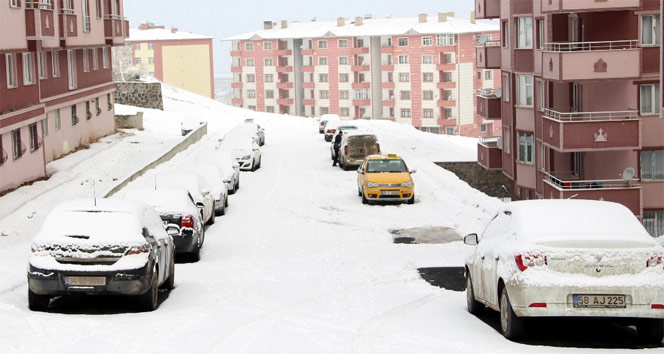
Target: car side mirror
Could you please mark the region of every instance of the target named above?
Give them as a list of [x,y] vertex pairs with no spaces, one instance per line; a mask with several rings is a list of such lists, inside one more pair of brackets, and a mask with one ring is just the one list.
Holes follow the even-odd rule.
[[412,174],[416,173],[417,171],[417,169],[411,169],[410,172]]
[[202,196],[206,196],[210,194],[210,191],[208,189],[205,189],[201,190],[201,192]]
[[227,178],[223,180],[223,182],[228,184],[229,182],[230,184],[231,180]]
[[196,207],[200,209],[204,209],[204,203],[200,202],[197,202],[196,205]]
[[464,237],[464,243],[467,245],[476,245],[479,243],[478,236],[476,233],[472,233],[465,236]]

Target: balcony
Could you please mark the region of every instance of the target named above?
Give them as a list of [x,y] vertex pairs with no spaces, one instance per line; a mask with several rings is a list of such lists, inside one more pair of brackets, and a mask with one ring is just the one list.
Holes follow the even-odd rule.
[[357,48],[352,48],[351,51],[352,54],[368,54],[369,52],[369,48],[367,47],[361,47]]
[[598,80],[607,79],[623,79],[638,78],[641,73],[640,67],[641,61],[641,51],[638,47],[638,40],[625,40],[623,41],[581,42],[546,43],[542,55],[542,74],[544,79],[558,81]]
[[352,72],[365,72],[370,70],[370,69],[369,65],[352,65],[351,68]]
[[477,158],[478,163],[486,170],[502,170],[502,141],[501,137],[488,137],[484,138],[479,138],[477,153],[478,153]]
[[370,87],[370,82],[355,82],[351,84],[352,88],[353,89],[369,89]]
[[638,111],[634,110],[598,112],[569,112],[569,109],[563,110],[545,109],[542,124],[542,135],[543,143],[560,152],[593,151],[628,149],[641,149],[640,126],[641,122],[638,116]]
[[640,0],[606,0],[602,1],[594,0],[541,0],[541,9],[542,13],[566,13],[573,12],[596,11],[637,10],[640,6]]
[[235,57],[240,57],[241,55],[241,51],[237,50],[231,50],[230,52],[230,56]]
[[353,99],[352,101],[353,106],[370,106],[371,104],[370,99]]
[[241,82],[235,82],[231,83],[231,88],[243,88],[243,83]]
[[501,119],[502,115],[501,110],[501,89],[478,89],[477,94],[477,114],[485,119]]
[[124,44],[125,39],[129,34],[127,29],[125,32],[125,27],[128,27],[128,21],[124,20],[118,15],[106,15],[104,19],[104,28],[105,38],[108,40],[112,40],[113,45],[120,45]]
[[77,17],[72,9],[62,9],[60,15],[59,19],[60,31],[60,38],[64,39],[72,37],[77,37],[78,33],[77,28]]
[[314,72],[314,67],[311,65],[304,65],[306,66],[302,66],[302,72]]
[[394,107],[395,105],[395,101],[393,100],[383,100],[382,103],[383,106],[386,107]]
[[382,88],[390,89],[394,89],[395,85],[395,83],[393,82],[382,82],[381,85]]
[[313,49],[302,49],[301,51],[301,55],[313,55],[314,51]]
[[231,66],[231,72],[234,73],[241,73],[242,71],[242,67],[240,66]]
[[293,51],[290,49],[280,49],[273,53],[279,56],[289,56],[293,55]]
[[43,3],[35,1],[27,1],[25,13],[26,19],[26,35],[28,40],[41,40],[45,37],[56,37],[55,28],[55,17],[52,4]]
[[640,215],[641,191],[641,187],[636,179],[629,180],[617,179],[589,180],[579,180],[567,172],[548,173],[544,172],[543,196],[547,199],[580,199],[609,201],[623,204],[628,208],[636,215]]
[[276,71],[280,73],[285,72],[293,72],[293,66],[277,66],[276,69]]
[[313,82],[303,82],[302,85],[303,89],[304,88],[312,89],[315,88],[315,83]]
[[456,105],[456,100],[450,100],[440,99],[438,100],[437,101],[437,106],[446,108],[449,107],[455,107]]
[[232,104],[235,105],[240,105],[240,107],[243,103],[243,99],[241,98],[232,98]]
[[442,82],[438,82],[436,86],[437,86],[438,89],[449,89],[456,88],[456,82],[452,81],[444,81]]
[[[500,0],[475,0],[475,10],[477,19],[492,19],[500,17]],[[543,2],[546,0],[542,0]]]
[[394,52],[394,50],[393,46],[382,46],[380,50],[381,53],[384,54],[390,54]]
[[501,49],[499,40],[492,40],[486,42],[482,45],[476,46],[476,64],[477,68],[490,69],[501,69]]
[[294,87],[294,83],[292,82],[278,82],[276,85],[277,88],[282,89],[290,89]]
[[292,105],[294,101],[294,99],[290,98],[279,98],[277,101],[278,104],[281,105]]
[[308,106],[314,106],[315,104],[315,100],[313,99],[304,99],[303,101],[303,105]]
[[394,71],[394,65],[392,64],[382,64],[381,67],[381,71],[389,72]]

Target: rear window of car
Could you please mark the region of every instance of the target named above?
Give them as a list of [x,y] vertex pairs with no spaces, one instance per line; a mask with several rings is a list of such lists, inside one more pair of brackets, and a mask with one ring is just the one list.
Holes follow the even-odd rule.
[[391,159],[382,159],[378,160],[369,160],[367,167],[367,172],[372,173],[396,173],[407,172],[406,166],[403,160]]
[[348,145],[349,144],[373,144],[377,143],[377,139],[375,136],[371,135],[359,135],[357,136],[349,136],[347,140]]

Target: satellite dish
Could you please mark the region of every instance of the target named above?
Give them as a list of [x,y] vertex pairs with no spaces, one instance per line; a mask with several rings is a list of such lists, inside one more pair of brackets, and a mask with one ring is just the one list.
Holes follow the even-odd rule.
[[626,181],[632,180],[634,177],[635,173],[635,169],[632,167],[627,167],[622,174],[622,179]]
[[479,44],[480,45],[484,45],[489,39],[488,35],[484,34],[483,34],[478,37],[477,41]]

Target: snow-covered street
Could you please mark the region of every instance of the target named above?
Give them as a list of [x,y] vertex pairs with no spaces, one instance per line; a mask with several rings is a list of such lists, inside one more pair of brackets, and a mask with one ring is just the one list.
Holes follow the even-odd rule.
[[[56,298],[48,312],[28,311],[25,274],[30,238],[15,236],[16,242],[0,252],[3,281],[0,296],[0,353],[40,353],[87,352],[128,353],[379,353],[549,353],[588,351],[583,349],[549,346],[545,339],[544,346],[510,343],[494,328],[498,315],[489,311],[480,319],[466,312],[465,294],[432,286],[419,276],[418,267],[461,267],[468,248],[461,242],[405,245],[393,243],[391,231],[419,227],[449,227],[461,234],[480,230],[502,202],[475,191],[451,173],[431,163],[441,155],[448,160],[472,158],[473,151],[464,151],[464,141],[416,132],[413,128],[378,122],[368,127],[380,134],[382,151],[400,153],[417,173],[412,176],[416,185],[415,205],[362,206],[356,187],[356,173],[331,167],[329,144],[324,142],[314,120],[266,114],[245,113],[265,127],[267,142],[263,149],[262,168],[252,173],[242,173],[240,190],[231,197],[227,214],[209,227],[199,263],[177,263],[174,291],[160,293],[160,308],[150,313],[136,313],[127,298]],[[140,187],[152,175],[194,158],[200,149],[211,149],[227,125],[212,125],[209,136],[180,155],[129,185],[127,189]],[[620,331],[610,326],[600,325],[611,337]],[[73,186],[59,190],[64,199]],[[238,114],[239,110],[229,109],[226,114]],[[0,228],[11,229],[17,222]],[[624,338],[636,338],[630,332]]]

